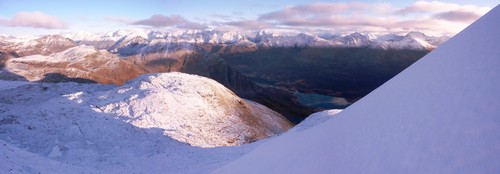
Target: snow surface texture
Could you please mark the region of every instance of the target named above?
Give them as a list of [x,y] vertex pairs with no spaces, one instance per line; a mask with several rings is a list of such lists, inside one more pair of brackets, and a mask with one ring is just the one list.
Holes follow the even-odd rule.
[[[0,173],[160,173],[197,173],[209,171],[230,161],[254,148],[257,143],[236,147],[201,148],[188,145],[179,141],[205,147],[243,144],[281,132],[291,127],[287,121],[272,111],[258,104],[240,99],[215,81],[201,77],[178,73],[144,75],[123,86],[68,83],[39,83],[0,81]],[[244,111],[255,116],[237,114]],[[255,135],[254,131],[262,134]]]
[[62,51],[68,48],[76,46],[76,44],[71,40],[62,36],[58,35],[47,35],[40,37],[27,37],[23,38],[7,37],[0,37],[0,49],[4,51],[7,50],[15,50],[19,56],[30,55],[36,53],[44,55],[48,55],[52,53]]
[[102,70],[107,68],[110,69],[117,68],[119,65],[120,59],[116,56],[104,50],[98,50],[91,46],[82,45],[69,48],[63,51],[51,54],[46,56],[38,54],[16,58],[12,58],[7,61],[5,69],[9,72],[20,75],[30,81],[36,81],[44,79],[47,73],[58,73],[62,74],[67,73],[74,77],[87,77]]
[[86,46],[82,45],[84,46],[78,46],[70,48],[64,51],[52,54],[49,56],[45,56],[37,54],[35,55],[27,56],[13,59],[13,62],[46,62],[51,63],[68,62],[72,62],[83,61],[84,57],[90,54],[94,53],[98,54],[96,53],[100,52],[93,47],[91,46]]
[[500,7],[498,6],[450,40],[389,81],[330,120],[292,136],[283,135],[259,146],[252,152],[216,171],[215,173],[455,173],[500,173],[500,77],[500,47],[498,43],[500,39]]
[[[206,147],[239,145],[251,142],[283,132],[291,128],[291,124],[283,117],[277,113],[254,102],[247,102],[237,96],[228,89],[213,80],[199,76],[176,73],[165,73],[154,75],[144,75],[135,79],[117,90],[101,94],[93,104],[92,109],[98,112],[115,114],[124,121],[141,128],[158,128],[163,129],[165,134],[175,139],[195,146]],[[69,99],[79,102],[86,99],[80,93],[71,94]]]

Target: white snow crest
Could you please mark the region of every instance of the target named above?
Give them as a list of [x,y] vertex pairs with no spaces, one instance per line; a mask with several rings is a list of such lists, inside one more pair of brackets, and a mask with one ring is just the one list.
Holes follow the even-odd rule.
[[[182,142],[197,146],[206,147],[238,145],[254,141],[263,137],[271,136],[278,132],[286,130],[283,125],[277,126],[266,125],[262,126],[249,124],[243,117],[252,117],[252,108],[228,89],[212,80],[207,78],[179,73],[164,73],[166,74],[144,75],[130,82],[114,92],[106,92],[103,100],[97,103],[102,113],[112,113],[117,115],[123,120],[141,128],[160,128],[164,130],[164,134]],[[266,114],[258,114],[253,117],[261,122],[273,122],[284,123],[274,117],[280,114],[274,113],[272,116],[275,120],[265,120]],[[254,127],[260,128],[259,133],[254,132]]]
[[52,63],[69,62],[73,62],[82,61],[87,55],[98,52],[93,46],[79,45],[81,46],[77,46],[73,47],[61,52],[52,54],[48,56],[38,55],[34,55],[28,56],[12,59],[13,62],[47,62]]

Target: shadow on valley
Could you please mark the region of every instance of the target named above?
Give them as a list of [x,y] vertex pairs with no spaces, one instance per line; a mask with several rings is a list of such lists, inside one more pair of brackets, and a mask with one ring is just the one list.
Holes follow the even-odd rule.
[[0,70],[0,80],[4,80],[17,81],[29,81],[24,77],[11,72],[1,69]]
[[28,81],[25,77],[18,75],[9,71],[5,69],[5,62],[6,62],[8,58],[7,58],[2,55],[2,57],[0,57],[0,80],[4,80],[19,81]]
[[257,83],[307,94],[317,94],[344,98],[351,103],[356,101],[369,93],[427,54],[429,51],[403,50],[387,50],[364,48],[331,48],[294,47],[290,48],[274,48],[258,49],[257,51],[238,53],[224,53],[220,55],[229,65],[246,76]]
[[45,74],[43,79],[42,79],[37,82],[54,83],[68,82],[85,83],[96,83],[98,82],[90,79],[82,78],[74,78],[68,77],[62,74],[58,73],[47,73],[49,74]]
[[217,56],[204,56],[200,54],[191,54],[193,55],[187,56],[180,71],[185,73],[194,74],[210,78],[225,86],[239,96],[259,103],[281,114],[293,123],[297,124],[315,111],[314,109],[303,105],[299,103],[291,91],[259,85],[229,65],[224,60]]

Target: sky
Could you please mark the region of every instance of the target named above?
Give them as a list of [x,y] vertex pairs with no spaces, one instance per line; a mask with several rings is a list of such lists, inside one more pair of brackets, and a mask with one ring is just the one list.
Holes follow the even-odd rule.
[[84,1],[76,0],[49,0],[45,1],[35,0],[0,0],[0,33],[17,36],[22,35],[30,35],[53,34],[82,31],[95,32],[108,32],[123,29],[130,29],[139,28],[162,31],[167,30],[218,30],[241,31],[278,30],[288,31],[332,33],[350,33],[355,32],[388,33],[418,31],[433,35],[450,35],[455,34],[483,15],[499,3],[489,0],[479,0],[413,1],[409,0],[387,1],[372,0],[344,1],[335,0],[325,1],[290,0],[217,1],[197,0],[182,1],[162,0],[88,0]]

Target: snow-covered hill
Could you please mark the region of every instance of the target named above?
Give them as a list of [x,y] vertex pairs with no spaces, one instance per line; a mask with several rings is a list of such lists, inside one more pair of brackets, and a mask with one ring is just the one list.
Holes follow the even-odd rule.
[[286,134],[261,145],[255,150],[215,172],[216,173],[287,173],[465,173],[500,173],[500,77],[500,58],[500,46],[498,42],[500,38],[500,25],[498,21],[500,14],[500,5],[492,10],[456,36],[368,95],[326,122],[291,136]]
[[[166,73],[154,75],[143,75],[114,91],[104,93],[96,98],[100,99],[92,103],[92,109],[98,112],[115,114],[124,121],[141,128],[156,128],[163,129],[165,134],[179,141],[188,143],[195,146],[206,147],[238,145],[245,144],[280,133],[290,128],[291,124],[281,115],[254,102],[243,100],[222,85],[210,79],[198,76],[179,73]],[[79,97],[83,94],[77,93],[71,100],[81,101],[87,99]]]
[[39,54],[43,55],[47,55],[65,50],[66,49],[77,45],[71,40],[60,35],[47,35],[45,36],[38,37],[16,38],[11,36],[9,37],[6,36],[0,37],[0,51],[11,52],[15,52],[17,56],[25,56]]
[[0,81],[0,153],[0,173],[58,173],[62,172],[91,173],[155,173],[174,172],[197,173],[212,169],[252,149],[254,145],[239,147],[200,148],[195,146],[208,147],[241,145],[280,133],[290,128],[291,124],[280,115],[259,104],[239,98],[226,88],[212,80],[197,76],[178,73],[144,75],[122,86],[91,84],[63,83],[37,83]]

